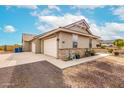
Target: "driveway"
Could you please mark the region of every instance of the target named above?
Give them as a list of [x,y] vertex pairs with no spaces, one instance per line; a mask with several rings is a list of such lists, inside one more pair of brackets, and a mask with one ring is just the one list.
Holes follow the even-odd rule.
[[63,81],[63,75],[62,70],[56,67],[48,62],[44,61],[40,61],[38,62],[27,64],[26,64],[15,66],[8,67],[2,68],[0,68],[0,87],[9,87],[14,88],[12,87],[20,88],[24,88],[22,87],[29,88],[27,87],[34,88],[38,88],[42,87],[40,88],[48,87],[46,88],[53,87],[59,87],[63,88],[61,87],[66,87],[66,86]]
[[61,69],[62,69],[72,66],[87,62],[103,57],[108,56],[108,54],[99,54],[96,56],[89,57],[83,58],[76,60],[67,61],[63,61],[59,59],[53,58],[55,57],[48,56],[41,54],[35,54],[31,52],[23,52],[21,53],[14,53],[4,54],[0,54],[0,68],[11,66],[13,66],[25,64],[32,63],[40,61],[47,61],[52,64]]

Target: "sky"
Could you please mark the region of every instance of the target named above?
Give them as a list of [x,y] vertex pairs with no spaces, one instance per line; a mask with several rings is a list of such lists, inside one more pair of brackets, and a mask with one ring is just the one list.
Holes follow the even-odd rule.
[[124,37],[124,6],[114,6],[110,5],[108,6],[104,6],[94,5],[96,6],[90,5],[75,5],[77,6],[71,5],[58,5],[60,6],[52,5],[44,5],[38,6],[34,5],[14,6],[2,6],[1,4],[0,9],[0,45],[5,45],[5,44],[9,45],[16,44],[21,44],[22,40],[22,33],[37,34],[35,35],[40,34],[46,32],[58,27],[67,25],[73,22],[80,21],[78,20],[85,19],[90,26],[90,29],[93,34],[102,37],[100,38],[104,40],[123,39]]

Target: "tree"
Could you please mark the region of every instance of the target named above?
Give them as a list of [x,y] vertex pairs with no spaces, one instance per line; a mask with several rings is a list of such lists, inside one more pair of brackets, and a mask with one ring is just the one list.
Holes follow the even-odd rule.
[[122,39],[117,39],[114,41],[114,45],[120,49],[121,48],[124,46],[124,40]]

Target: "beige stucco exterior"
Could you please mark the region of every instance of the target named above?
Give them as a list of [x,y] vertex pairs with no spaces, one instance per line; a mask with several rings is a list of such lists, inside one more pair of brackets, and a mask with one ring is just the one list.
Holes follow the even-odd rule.
[[99,44],[100,43],[98,39],[92,39],[92,48],[97,48],[97,44]]
[[[73,48],[72,45],[72,36],[73,34],[72,33],[60,32],[59,35],[59,49],[69,48]],[[89,37],[78,35],[78,48],[89,48],[89,45],[90,41],[90,37]],[[95,39],[91,38],[92,40],[92,48],[96,48],[96,44],[100,43],[96,40],[98,39]]]
[[32,46],[31,50],[32,48],[32,52],[37,53],[41,53],[41,43],[40,39],[36,39],[31,42]]
[[23,51],[27,52],[31,51],[31,43],[28,41],[23,41]]
[[29,52],[30,50],[31,52],[31,41],[30,40],[35,36],[31,34],[27,34],[23,33],[22,36],[22,43],[23,51]]
[[89,37],[81,36],[77,36],[79,37],[78,42],[78,48],[89,48]]
[[44,42],[41,38],[40,41],[40,45],[41,43],[40,48],[40,52],[43,53],[44,53]]
[[72,48],[72,34],[63,32],[60,32],[59,35],[59,49],[68,48]]

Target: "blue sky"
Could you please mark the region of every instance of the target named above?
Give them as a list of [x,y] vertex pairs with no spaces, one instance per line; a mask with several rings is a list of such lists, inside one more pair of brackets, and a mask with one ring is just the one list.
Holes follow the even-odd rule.
[[39,6],[33,5],[31,6],[0,6],[0,45],[7,44],[21,44],[22,37],[22,33],[38,34],[46,32],[51,30],[57,27],[66,25],[79,20],[81,19],[85,19],[89,24],[90,25],[90,29],[92,33],[101,37],[101,39],[109,40],[111,39],[124,38],[124,6],[63,6],[65,5],[57,6],[49,6],[45,5]]

